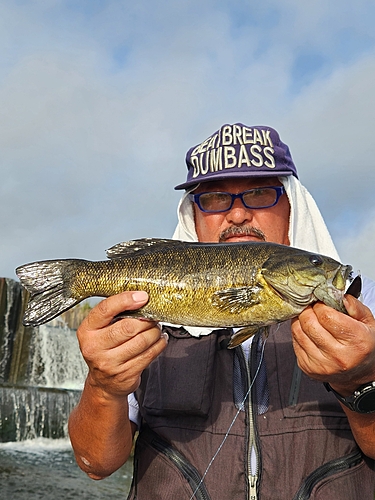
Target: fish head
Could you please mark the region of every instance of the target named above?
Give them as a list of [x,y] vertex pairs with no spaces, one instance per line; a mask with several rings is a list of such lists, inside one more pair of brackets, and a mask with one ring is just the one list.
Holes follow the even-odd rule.
[[279,255],[277,259],[272,256],[262,265],[262,275],[267,283],[286,301],[302,311],[308,305],[316,301],[320,301],[337,310],[346,313],[342,300],[353,268],[349,265],[343,265],[334,259],[329,257],[296,249],[289,252],[287,246],[283,255]]

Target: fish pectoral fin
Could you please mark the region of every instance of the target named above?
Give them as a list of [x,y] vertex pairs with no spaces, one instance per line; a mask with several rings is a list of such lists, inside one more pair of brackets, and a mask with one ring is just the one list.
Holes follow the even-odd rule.
[[261,287],[241,287],[237,288],[232,288],[216,291],[211,298],[211,302],[213,306],[231,313],[240,313],[252,306],[260,303],[260,299],[259,294],[261,290]]
[[231,349],[236,347],[243,343],[246,340],[256,334],[259,329],[259,326],[247,326],[243,328],[242,328],[232,336],[228,345],[228,349]]

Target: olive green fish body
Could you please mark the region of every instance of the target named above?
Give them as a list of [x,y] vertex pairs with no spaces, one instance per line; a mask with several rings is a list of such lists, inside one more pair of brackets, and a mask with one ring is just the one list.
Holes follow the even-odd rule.
[[283,321],[300,313],[308,304],[320,300],[343,312],[342,297],[351,267],[342,265],[333,259],[285,246],[269,243],[256,243],[206,244],[154,239],[142,239],[119,244],[107,251],[109,260],[96,262],[73,259],[38,262],[19,267],[16,271],[22,283],[32,294],[24,320],[25,324],[38,325],[50,320],[87,297],[96,296],[106,297],[127,290],[146,290],[149,295],[148,304],[136,311],[125,314],[174,324],[205,327],[235,327],[248,326],[257,327]]

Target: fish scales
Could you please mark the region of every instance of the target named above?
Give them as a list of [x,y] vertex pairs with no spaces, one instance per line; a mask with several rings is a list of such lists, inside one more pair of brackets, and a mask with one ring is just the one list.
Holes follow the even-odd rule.
[[125,315],[146,318],[168,323],[204,327],[257,327],[279,322],[297,315],[310,303],[320,300],[343,312],[342,297],[345,283],[352,267],[343,265],[331,258],[277,244],[248,242],[244,243],[210,244],[154,239],[140,239],[116,245],[106,252],[110,260],[94,262],[72,259],[38,262],[20,266],[16,271],[21,281],[31,294],[24,320],[25,324],[37,325],[52,319],[85,298],[93,296],[110,296],[123,291],[145,290],[149,295],[148,304],[136,311],[127,311]]
[[[146,316],[155,317],[154,307],[157,307],[161,321],[177,322],[194,326],[211,326],[215,324],[222,327],[227,326],[229,321],[242,325],[245,320],[236,314],[234,320],[229,320],[228,312],[212,305],[212,298],[216,292],[226,288],[236,288],[251,284],[254,279],[254,265],[241,266],[245,256],[235,248],[207,246],[203,247],[188,248],[176,255],[173,251],[167,256],[168,266],[163,271],[163,279],[153,283],[154,287],[149,287],[144,282],[144,288],[150,295],[150,303],[141,310]],[[233,267],[234,260],[238,265]]]
[[[228,326],[228,312],[211,306],[210,297],[219,290],[253,285],[257,277],[256,261],[249,265],[246,249],[221,246],[187,248],[177,253],[170,249],[145,255],[134,256],[125,260],[116,260],[86,264],[77,272],[72,289],[72,296],[81,300],[92,294],[107,296],[126,290],[146,290],[150,296],[149,305],[141,309],[143,317],[154,318],[157,314],[160,321],[181,321],[194,327],[197,322],[196,317],[203,318],[204,326],[211,326],[215,324],[222,326]],[[248,321],[232,313],[236,326],[241,326]],[[279,306],[282,301],[279,296],[275,296]],[[264,260],[260,251],[258,261]],[[237,267],[232,266],[234,261],[238,262]],[[198,324],[202,327],[202,318]]]

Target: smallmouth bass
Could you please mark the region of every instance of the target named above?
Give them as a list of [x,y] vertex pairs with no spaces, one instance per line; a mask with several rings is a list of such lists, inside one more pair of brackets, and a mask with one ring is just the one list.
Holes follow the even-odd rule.
[[17,268],[16,272],[22,284],[30,293],[30,298],[24,318],[24,325],[37,326],[49,321],[88,297],[99,296],[106,297],[125,291],[145,290],[149,295],[148,303],[136,311],[125,311],[126,317],[140,317],[178,325],[219,328],[234,327],[244,327],[232,337],[230,347],[234,347],[253,335],[260,327],[281,322],[296,316],[307,306],[317,301],[321,301],[339,311],[346,313],[342,300],[352,269],[350,265],[343,265],[332,258],[282,245],[262,242],[228,243],[204,243],[159,239],[138,239],[116,245],[107,251],[108,260],[95,262],[76,259],[50,260],[26,264]]

